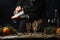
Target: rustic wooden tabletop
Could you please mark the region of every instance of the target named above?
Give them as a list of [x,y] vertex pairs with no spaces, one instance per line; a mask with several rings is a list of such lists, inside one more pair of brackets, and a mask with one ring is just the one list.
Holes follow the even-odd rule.
[[0,39],[9,39],[20,38],[47,38],[56,37],[60,38],[60,36],[57,36],[53,34],[51,35],[50,33],[49,35],[42,33],[44,34],[40,33],[19,33],[18,35],[10,36],[12,35],[8,36],[0,36]]

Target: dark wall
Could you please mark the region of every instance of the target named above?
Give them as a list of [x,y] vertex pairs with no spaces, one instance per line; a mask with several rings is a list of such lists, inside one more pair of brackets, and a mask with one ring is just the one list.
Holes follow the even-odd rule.
[[49,18],[53,18],[55,14],[55,9],[58,9],[58,0],[47,0],[47,17]]
[[44,0],[36,0],[35,4],[36,2],[35,6],[37,7],[33,10],[37,10],[33,12],[35,13],[31,14],[33,16],[35,16],[31,19],[36,20],[37,20],[41,18],[45,19],[46,17],[46,1]]
[[0,24],[5,24],[10,22],[10,18],[11,18],[13,12],[16,5],[17,0],[0,0]]
[[[9,23],[11,19],[10,19],[13,14],[13,12],[16,6],[17,0],[0,0],[0,24],[5,24]],[[36,14],[33,14],[37,17],[35,18],[34,16],[35,19],[39,19],[40,17],[45,16],[45,12],[44,12],[46,7],[45,2],[44,0],[38,0],[39,7],[36,13]],[[36,6],[37,6],[37,5],[36,4]],[[39,14],[37,14],[37,13],[38,13]]]
[[[0,24],[9,23],[11,19],[9,18],[14,14],[12,14],[16,6],[17,0],[0,0]],[[37,10],[39,14],[38,13],[36,17],[37,19],[41,17],[41,16],[46,17],[46,14],[48,18],[49,17],[53,17],[54,13],[54,9],[57,8],[58,8],[58,0],[43,0],[43,1],[42,5],[41,2],[39,5],[39,9]],[[39,2],[42,0],[37,1]],[[60,7],[59,6],[59,8],[60,8]],[[47,14],[46,13],[47,11]],[[41,15],[41,13],[42,13],[42,14]],[[35,13],[35,15],[36,15],[36,14]]]

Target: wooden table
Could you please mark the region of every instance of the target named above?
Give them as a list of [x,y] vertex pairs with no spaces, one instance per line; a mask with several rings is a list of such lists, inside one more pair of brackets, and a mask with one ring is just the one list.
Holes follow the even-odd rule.
[[0,36],[0,38],[1,40],[8,39],[15,39],[15,40],[19,38],[50,38],[54,37],[58,38],[56,37],[60,38],[60,36],[50,35],[39,33],[19,33],[18,35],[12,36],[3,36],[5,37]]

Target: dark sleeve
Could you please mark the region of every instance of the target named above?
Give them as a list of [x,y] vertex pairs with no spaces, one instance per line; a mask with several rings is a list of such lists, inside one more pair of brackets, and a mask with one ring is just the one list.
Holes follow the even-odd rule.
[[21,6],[22,8],[23,2],[22,0],[18,0],[17,3],[16,7],[19,6]]

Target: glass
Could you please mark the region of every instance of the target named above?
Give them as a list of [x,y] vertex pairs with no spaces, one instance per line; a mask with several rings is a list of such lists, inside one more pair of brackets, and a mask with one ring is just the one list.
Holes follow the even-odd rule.
[[28,23],[26,24],[27,28],[27,33],[30,33],[31,27],[31,23]]
[[37,30],[37,24],[38,26],[37,21],[34,21],[32,25],[33,31],[34,34]]

